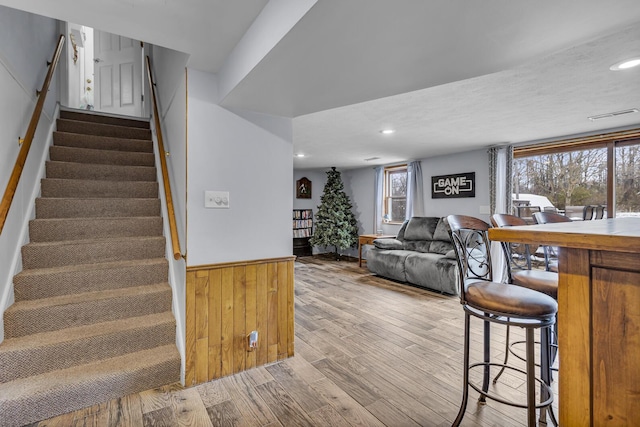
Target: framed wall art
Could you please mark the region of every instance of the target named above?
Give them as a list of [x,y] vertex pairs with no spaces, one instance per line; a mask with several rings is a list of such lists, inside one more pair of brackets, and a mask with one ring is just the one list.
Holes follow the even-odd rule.
[[312,196],[312,182],[308,179],[306,177],[302,177],[302,178],[296,181],[296,198],[301,199],[310,199]]

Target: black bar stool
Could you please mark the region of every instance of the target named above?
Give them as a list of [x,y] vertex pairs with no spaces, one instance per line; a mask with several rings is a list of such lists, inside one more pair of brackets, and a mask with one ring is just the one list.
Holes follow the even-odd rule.
[[[480,394],[480,401],[484,402],[488,398],[504,404],[527,409],[527,426],[536,426],[536,409],[546,410],[553,403],[553,395],[550,385],[549,371],[550,361],[550,331],[554,324],[557,311],[557,302],[549,296],[540,292],[519,286],[493,282],[490,246],[488,235],[489,224],[477,218],[458,215],[449,215],[446,222],[453,241],[459,269],[461,287],[460,298],[465,314],[464,347],[463,399],[453,426],[460,425],[466,410],[470,386]],[[526,371],[509,365],[505,368],[525,374],[527,383],[527,404],[509,401],[489,392],[490,368],[504,366],[490,361],[490,323],[525,328],[526,346]],[[470,323],[471,315],[484,321],[484,361],[470,365]],[[539,379],[535,375],[535,343],[534,332],[539,328],[541,336],[541,374]],[[483,383],[481,387],[469,381],[469,370],[475,368],[483,368]],[[540,402],[536,403],[535,384],[540,383],[542,392]]]

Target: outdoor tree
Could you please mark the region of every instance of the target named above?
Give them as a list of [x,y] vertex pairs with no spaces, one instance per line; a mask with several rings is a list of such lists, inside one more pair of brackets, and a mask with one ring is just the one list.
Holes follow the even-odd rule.
[[321,197],[321,203],[315,216],[315,231],[309,242],[315,246],[321,246],[334,247],[334,256],[339,259],[338,250],[355,246],[358,240],[358,235],[357,222],[355,216],[352,211],[352,205],[348,197],[343,190],[344,188],[340,173],[334,166],[327,173],[328,178]]

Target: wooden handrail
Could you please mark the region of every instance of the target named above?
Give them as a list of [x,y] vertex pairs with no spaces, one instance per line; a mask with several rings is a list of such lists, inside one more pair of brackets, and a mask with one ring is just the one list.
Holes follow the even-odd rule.
[[170,230],[173,256],[176,261],[183,257],[181,253],[174,209],[166,160],[166,153],[164,148],[162,132],[160,123],[160,119],[158,111],[155,84],[153,78],[150,60],[149,56],[146,56],[146,60],[147,72],[151,94],[151,101],[153,109],[154,120],[157,138],[161,169],[168,215],[169,226]]
[[48,90],[64,46],[65,36],[61,34],[51,60],[48,64],[48,71],[41,90],[38,94],[38,98],[21,147],[5,190],[0,206],[0,234],[1,234],[14,197],[17,190],[17,188],[36,130],[43,108]]

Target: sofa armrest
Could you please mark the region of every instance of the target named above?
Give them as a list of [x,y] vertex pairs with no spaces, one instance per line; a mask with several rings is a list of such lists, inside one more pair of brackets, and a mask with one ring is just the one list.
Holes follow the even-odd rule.
[[396,239],[388,238],[383,238],[381,239],[377,239],[373,241],[373,245],[378,249],[393,250],[400,250],[404,248],[402,242]]

